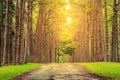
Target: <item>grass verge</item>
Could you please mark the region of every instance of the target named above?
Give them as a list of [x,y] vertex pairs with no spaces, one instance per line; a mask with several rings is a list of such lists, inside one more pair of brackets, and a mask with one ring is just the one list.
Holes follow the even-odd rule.
[[95,62],[93,63],[77,63],[80,65],[84,67],[91,72],[104,77],[112,78],[114,80],[120,80],[120,63],[104,62]]
[[29,64],[19,65],[14,65],[8,66],[0,67],[0,80],[11,80],[13,78],[26,72],[34,69],[40,66],[41,66],[41,64],[33,63],[27,63]]

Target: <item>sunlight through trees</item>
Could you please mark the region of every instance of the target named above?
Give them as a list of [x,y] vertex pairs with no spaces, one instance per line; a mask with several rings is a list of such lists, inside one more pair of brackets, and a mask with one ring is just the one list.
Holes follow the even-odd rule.
[[67,20],[66,25],[69,25],[70,24],[72,20],[71,17],[67,17],[66,20],[66,22]]
[[120,61],[120,34],[119,36],[120,30],[120,10],[119,8],[120,4],[120,0],[1,0],[0,3],[0,65],[21,64],[23,64],[27,62],[40,62],[44,63],[55,62],[75,62],[106,61],[114,61],[116,62]]

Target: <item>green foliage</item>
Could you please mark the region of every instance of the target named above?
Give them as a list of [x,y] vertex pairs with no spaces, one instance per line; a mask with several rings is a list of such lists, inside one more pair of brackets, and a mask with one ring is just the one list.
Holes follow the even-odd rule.
[[116,63],[106,62],[98,62],[94,63],[79,63],[79,64],[87,69],[93,73],[94,73],[98,75],[106,77],[111,78],[114,80],[120,80],[120,63]]
[[71,55],[74,53],[75,49],[77,46],[77,42],[73,41],[64,41],[66,42],[61,42],[59,43],[57,48],[58,50],[58,55],[62,55],[61,56],[64,54]]
[[68,61],[69,57],[73,54],[74,54],[75,48],[76,48],[78,43],[72,40],[67,40],[69,41],[63,41],[59,42],[59,44],[57,46],[57,62],[64,62]]
[[67,54],[73,55],[71,54],[74,53],[75,49],[77,46],[77,42],[73,41],[71,42],[69,42],[69,43],[65,45],[65,51],[63,51]]
[[29,63],[24,65],[20,65],[12,66],[14,65],[8,66],[0,67],[0,80],[9,80],[19,75],[23,74],[23,73],[31,70],[36,68],[40,66],[42,64],[37,64],[33,63],[35,64],[31,63]]

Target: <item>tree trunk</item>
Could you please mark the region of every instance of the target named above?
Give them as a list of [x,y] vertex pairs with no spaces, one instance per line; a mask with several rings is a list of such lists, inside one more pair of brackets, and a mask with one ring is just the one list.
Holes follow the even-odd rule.
[[12,63],[12,15],[11,17],[12,13],[12,7],[13,1],[11,0],[7,0],[6,5],[6,28],[5,26],[6,30],[5,28],[4,42],[4,53],[3,51],[4,56],[3,60],[3,64],[6,64],[7,65]]
[[3,1],[1,0],[0,3],[0,66],[2,66],[2,62],[3,52],[3,10],[2,5],[3,7]]
[[106,46],[105,59],[103,60],[108,61],[109,61],[109,41],[108,28],[107,15],[107,11],[108,13],[107,8],[107,2],[108,1],[104,0],[104,4],[105,14],[105,22],[106,34]]
[[118,24],[117,19],[118,15],[117,17],[118,14],[117,7],[116,8],[117,4],[117,2],[118,1],[114,0],[113,9],[113,19],[112,32],[112,50],[111,61],[115,62],[118,61],[119,61],[118,50],[118,27],[117,22]]

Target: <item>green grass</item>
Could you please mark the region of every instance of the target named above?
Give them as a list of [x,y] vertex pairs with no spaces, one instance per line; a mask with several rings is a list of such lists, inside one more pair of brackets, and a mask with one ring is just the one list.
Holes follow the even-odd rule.
[[87,70],[91,71],[91,72],[96,74],[102,76],[106,77],[111,78],[114,80],[120,80],[120,63],[104,62],[96,62],[94,63],[77,63],[80,65],[86,68]]
[[8,66],[0,67],[0,80],[9,80],[13,78],[26,72],[34,69],[40,66],[41,64],[32,63],[28,63],[28,64],[21,65],[17,65],[13,66],[15,65]]

